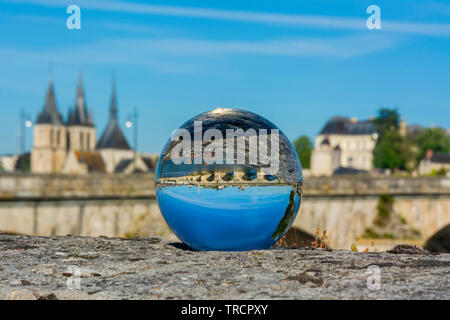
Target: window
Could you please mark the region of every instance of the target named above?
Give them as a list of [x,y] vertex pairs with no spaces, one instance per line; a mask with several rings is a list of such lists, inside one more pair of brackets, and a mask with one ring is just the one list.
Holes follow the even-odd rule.
[[60,144],[61,132],[59,129],[57,132],[57,144],[59,147]]
[[350,167],[354,166],[353,165],[353,158],[352,157],[348,157],[347,161],[347,165]]
[[86,140],[87,150],[90,150],[90,135],[91,134],[87,133],[87,139],[86,137],[87,142]]
[[80,132],[80,149],[83,150],[84,143],[83,138],[84,138],[83,133],[84,132]]
[[53,143],[54,138],[54,136],[53,138],[54,133],[52,128],[50,131],[50,145],[53,145],[54,141]]

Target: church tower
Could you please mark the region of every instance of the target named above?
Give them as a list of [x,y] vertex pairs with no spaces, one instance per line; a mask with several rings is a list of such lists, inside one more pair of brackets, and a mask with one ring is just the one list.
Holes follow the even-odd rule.
[[95,149],[96,141],[96,133],[91,110],[88,111],[85,96],[81,74],[80,75],[77,89],[75,105],[73,109],[69,110],[69,114],[67,124],[67,150],[71,151],[75,150],[80,151],[91,151]]
[[67,147],[66,142],[66,128],[63,122],[61,114],[57,108],[53,84],[50,79],[43,110],[40,112],[34,128],[34,133],[33,146],[31,156],[31,171],[34,173],[60,173],[66,158],[66,151]]
[[117,118],[117,110],[118,112],[117,104],[115,84],[113,79],[112,87],[112,91],[110,107],[109,111],[110,115],[108,124],[101,137],[96,147],[96,148],[101,154],[106,166],[106,172],[113,173],[120,162],[125,159],[132,159],[134,155],[133,151],[130,147],[119,125]]

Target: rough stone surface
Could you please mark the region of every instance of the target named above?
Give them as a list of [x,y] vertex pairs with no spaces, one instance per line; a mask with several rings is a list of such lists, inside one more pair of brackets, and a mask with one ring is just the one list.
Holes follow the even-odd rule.
[[[0,234],[0,299],[450,299],[450,254],[433,255],[429,254],[356,253],[349,251],[327,251],[320,249],[275,249],[245,252],[196,252],[188,250],[180,243],[171,243],[159,238],[152,237],[131,239],[74,237],[37,237]],[[370,265],[377,265],[380,269],[380,289],[369,291],[368,284]],[[77,290],[77,275],[80,271],[79,286]]]

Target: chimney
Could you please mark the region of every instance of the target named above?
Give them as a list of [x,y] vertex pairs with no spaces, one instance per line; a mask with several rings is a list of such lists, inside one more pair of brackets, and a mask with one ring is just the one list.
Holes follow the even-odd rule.
[[406,122],[404,118],[402,118],[401,122],[400,120],[399,128],[399,132],[401,136],[406,137],[407,135],[407,126]]

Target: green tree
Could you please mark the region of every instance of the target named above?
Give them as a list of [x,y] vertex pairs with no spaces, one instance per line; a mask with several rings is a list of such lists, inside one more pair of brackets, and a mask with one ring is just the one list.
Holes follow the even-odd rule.
[[30,153],[26,153],[21,155],[20,155],[16,163],[15,169],[21,171],[29,172],[31,167],[31,155]]
[[378,116],[375,118],[374,123],[377,133],[378,133],[379,141],[382,139],[386,132],[393,130],[398,130],[399,128],[400,115],[396,109],[382,108],[378,110]]
[[441,152],[446,153],[450,152],[450,137],[443,128],[429,128],[424,130],[416,137],[415,136],[414,142],[417,148],[416,157],[417,165],[425,157],[427,150],[431,150],[435,152]]
[[405,138],[399,134],[398,130],[391,129],[383,133],[383,137],[379,139],[373,153],[373,163],[376,168],[381,168],[398,169],[409,170],[410,163],[412,158],[412,154],[410,146],[406,138]]
[[403,169],[410,169],[412,157],[411,145],[409,141],[399,133],[400,115],[396,109],[381,108],[378,112],[378,116],[375,118],[374,123],[378,136],[377,142],[373,152],[373,163],[376,168]]
[[311,155],[313,147],[312,140],[308,137],[303,135],[299,137],[294,141],[294,145],[301,162],[303,168],[310,168],[311,162]]

